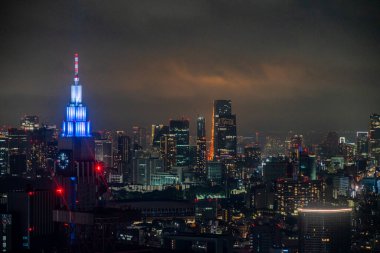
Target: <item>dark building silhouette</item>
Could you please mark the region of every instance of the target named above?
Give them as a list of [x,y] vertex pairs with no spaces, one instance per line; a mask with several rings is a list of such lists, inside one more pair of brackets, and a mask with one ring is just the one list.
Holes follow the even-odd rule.
[[29,190],[31,191],[9,192],[8,197],[8,208],[7,212],[12,215],[12,233],[11,231],[12,249],[16,252],[28,249],[34,251],[50,248],[52,241],[54,234],[53,211],[57,202],[57,198],[51,190]]
[[312,180],[316,180],[317,179],[316,174],[316,168],[317,166],[316,161],[316,157],[315,155],[311,155],[306,152],[301,152],[300,155],[299,161],[299,165],[298,172],[299,176],[307,177]]
[[351,242],[351,208],[318,207],[299,208],[299,253],[343,253],[350,252]]
[[117,169],[118,173],[123,175],[124,180],[128,181],[130,178],[130,174],[129,167],[131,160],[131,141],[129,137],[123,132],[119,131],[118,133],[117,131],[117,146],[116,155],[114,158],[114,165]]
[[160,146],[161,137],[166,134],[169,134],[169,126],[167,126],[160,124],[162,125],[152,125],[151,136],[152,143],[151,143],[153,148],[154,147],[159,148]]

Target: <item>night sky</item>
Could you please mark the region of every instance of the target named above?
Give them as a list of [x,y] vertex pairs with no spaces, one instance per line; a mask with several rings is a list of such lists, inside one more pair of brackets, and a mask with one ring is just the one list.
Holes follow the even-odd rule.
[[170,118],[189,117],[193,129],[195,116],[204,115],[210,125],[213,99],[231,99],[238,122],[238,135],[251,135],[256,130],[264,131],[311,130],[366,130],[370,113],[380,112],[380,1],[320,1],[259,1],[255,2],[235,0],[225,1],[142,1],[55,1],[2,1],[0,9],[0,125],[17,125],[21,116],[25,114],[39,114],[42,120],[60,126],[70,94],[70,86],[73,82],[73,53],[78,52],[80,57],[79,70],[80,81],[84,90],[84,102],[89,106],[90,118],[95,129],[130,129],[133,125],[148,126],[153,123],[167,123]]

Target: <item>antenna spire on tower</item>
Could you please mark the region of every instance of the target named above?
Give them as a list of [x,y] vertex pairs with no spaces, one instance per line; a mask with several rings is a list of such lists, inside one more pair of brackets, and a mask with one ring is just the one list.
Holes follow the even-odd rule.
[[74,56],[75,66],[75,70],[74,81],[76,85],[78,84],[79,80],[79,58],[78,53],[75,53]]

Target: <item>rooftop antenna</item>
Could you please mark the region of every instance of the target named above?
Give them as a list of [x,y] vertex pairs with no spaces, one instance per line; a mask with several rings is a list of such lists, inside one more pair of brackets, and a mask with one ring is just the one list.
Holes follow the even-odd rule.
[[74,54],[75,66],[75,72],[74,79],[75,85],[78,85],[79,81],[79,58],[78,53],[76,53]]

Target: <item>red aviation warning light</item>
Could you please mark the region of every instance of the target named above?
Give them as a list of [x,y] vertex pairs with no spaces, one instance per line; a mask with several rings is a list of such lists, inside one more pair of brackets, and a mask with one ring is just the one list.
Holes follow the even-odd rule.
[[96,173],[100,173],[99,174],[103,172],[103,166],[99,163],[95,165],[95,169]]
[[64,192],[64,189],[62,187],[58,187],[56,190],[56,194],[60,196],[62,196]]

